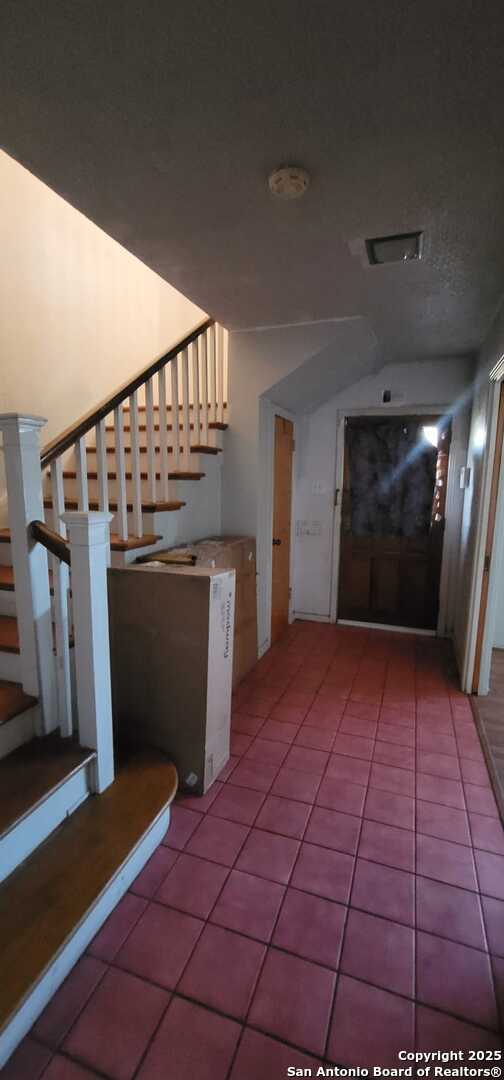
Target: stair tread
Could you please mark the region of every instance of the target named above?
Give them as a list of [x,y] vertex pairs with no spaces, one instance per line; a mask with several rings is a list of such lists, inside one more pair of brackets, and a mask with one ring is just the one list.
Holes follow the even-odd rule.
[[119,534],[111,533],[111,549],[115,551],[120,551],[133,550],[137,548],[152,546],[162,539],[162,535],[152,534],[145,534],[140,537],[132,536],[125,540],[120,537]]
[[0,726],[8,722],[16,716],[30,708],[37,703],[37,698],[27,695],[24,691],[20,683],[4,680],[0,680]]
[[177,787],[177,775],[174,767],[159,750],[139,752],[119,769],[114,783],[101,796],[90,796],[0,887],[0,968],[3,974],[0,983],[0,1033],[97,901],[143,837],[174,798]]
[[[168,479],[175,479],[198,480],[205,477],[205,473],[193,471],[178,471],[168,472]],[[63,474],[63,479],[77,479],[77,472],[73,470],[65,470]],[[94,469],[87,472],[87,480],[98,480],[98,474]],[[107,473],[107,480],[117,480],[117,475],[116,471],[112,470]],[[124,477],[126,481],[132,480],[132,472],[125,472]],[[148,480],[148,473],[141,472],[140,476],[142,480]],[[162,479],[160,473],[156,473],[156,480]],[[114,505],[117,509],[117,504],[109,503],[110,510]],[[46,505],[46,500],[43,504]]]
[[[186,505],[185,501],[177,500],[172,500],[168,502],[152,502],[148,501],[142,502],[142,508],[143,512],[151,513],[157,510],[168,510],[175,511],[180,509]],[[79,503],[77,499],[65,499],[65,510],[79,510]],[[53,501],[50,497],[44,499],[44,509],[53,509]],[[100,508],[98,501],[89,500],[89,510],[99,510]],[[109,501],[109,510],[116,513],[119,505],[114,501]],[[127,513],[133,512],[133,505],[127,502]]]
[[[215,455],[222,452],[222,448],[212,446],[208,444],[196,444],[190,446],[190,452],[195,453],[208,454]],[[110,446],[106,448],[107,455],[116,455],[116,446]],[[87,446],[86,453],[90,455],[96,454],[96,446]],[[124,453],[129,456],[132,452],[132,448],[128,446],[124,448]],[[139,453],[145,455],[148,449],[147,447],[143,446],[139,448]],[[167,447],[168,454],[173,454],[173,447]],[[156,456],[160,454],[160,448],[156,446],[155,451]],[[179,446],[180,453],[183,454],[184,450],[183,446]]]
[[95,756],[95,751],[81,747],[70,740],[53,734],[33,739],[11,753],[0,761],[0,837],[4,834],[56,788],[76,770]]
[[0,565],[0,590],[7,591],[14,591],[14,581],[13,566]]
[[[229,425],[225,422],[210,421],[208,425],[209,430],[217,430],[226,431]],[[106,431],[111,432],[115,431],[115,427],[113,423],[106,426]],[[147,429],[147,424],[139,424],[139,431],[144,433]],[[123,430],[126,432],[130,432],[130,425],[125,423]],[[159,431],[160,427],[159,422],[154,425],[154,431]],[[173,431],[173,424],[167,424],[167,431]],[[195,425],[192,422],[189,429],[194,430]],[[179,426],[179,430],[183,431],[184,427],[182,423]],[[200,423],[200,429],[203,430],[203,425]]]
[[18,626],[16,616],[0,615],[0,652],[5,652],[18,654],[20,650],[19,643]]
[[[141,404],[137,406],[139,412],[146,412],[146,405]],[[130,411],[129,405],[124,405],[122,410],[126,413]],[[154,403],[153,408],[154,411],[159,411],[159,405]],[[167,411],[172,411],[172,407],[171,404],[167,404],[166,407]],[[212,403],[208,402],[208,409],[210,410],[213,408]],[[189,410],[193,411],[194,405],[189,403]],[[182,411],[184,407],[182,404],[179,404],[179,411]],[[223,409],[226,410],[227,408],[227,402],[224,402]],[[202,411],[204,406],[200,402],[200,410]]]
[[0,543],[10,543],[10,530],[7,526],[6,528],[0,528]]

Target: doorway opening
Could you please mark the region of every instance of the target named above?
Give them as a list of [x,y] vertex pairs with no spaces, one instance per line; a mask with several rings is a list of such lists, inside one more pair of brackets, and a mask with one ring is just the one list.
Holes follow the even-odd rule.
[[271,644],[277,641],[286,630],[289,623],[290,589],[291,513],[292,509],[292,470],[294,446],[293,432],[294,426],[292,421],[280,415],[275,415],[274,420],[273,491],[272,579],[271,614]]
[[451,428],[449,422],[438,416],[378,416],[347,417],[345,423],[343,488],[341,512],[340,557],[338,599],[338,619],[434,632],[437,628]]

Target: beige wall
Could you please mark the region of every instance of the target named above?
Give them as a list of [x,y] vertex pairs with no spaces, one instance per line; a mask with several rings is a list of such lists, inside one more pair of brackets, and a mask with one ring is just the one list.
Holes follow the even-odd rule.
[[[25,411],[45,416],[49,421],[43,432],[43,442],[56,435],[128,377],[171,346],[206,316],[202,311],[6,154],[0,152],[0,210],[1,230],[0,291],[0,411]],[[0,500],[3,484],[0,476]]]

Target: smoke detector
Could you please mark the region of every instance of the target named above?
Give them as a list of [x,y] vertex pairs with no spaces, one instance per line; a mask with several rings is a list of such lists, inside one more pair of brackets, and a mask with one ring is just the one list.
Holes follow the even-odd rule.
[[306,170],[298,166],[287,165],[279,167],[272,171],[268,179],[268,184],[270,192],[276,197],[283,199],[294,199],[302,197],[306,192],[309,186],[310,178]]

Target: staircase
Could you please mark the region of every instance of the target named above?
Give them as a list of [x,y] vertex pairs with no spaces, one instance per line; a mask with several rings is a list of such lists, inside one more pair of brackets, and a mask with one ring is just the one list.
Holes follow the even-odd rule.
[[159,751],[136,755],[133,761],[116,762],[113,748],[108,637],[107,566],[121,566],[150,550],[218,531],[220,462],[227,423],[227,333],[210,318],[168,353],[151,364],[41,450],[38,445],[39,418],[8,414],[1,417],[9,504],[9,527],[0,530],[0,965],[3,975],[0,991],[0,1067],[5,1062],[166,832],[177,783],[176,770]]

